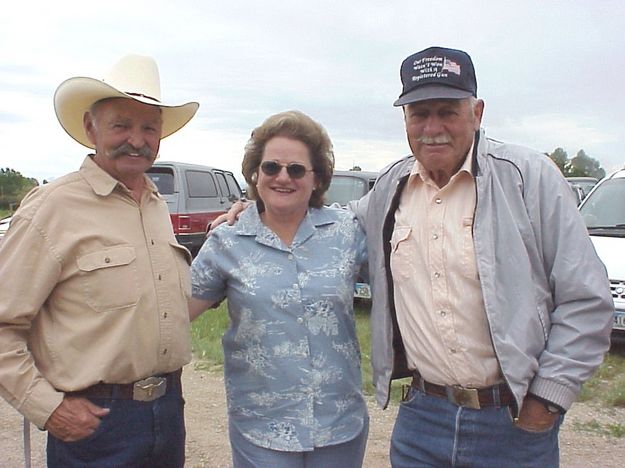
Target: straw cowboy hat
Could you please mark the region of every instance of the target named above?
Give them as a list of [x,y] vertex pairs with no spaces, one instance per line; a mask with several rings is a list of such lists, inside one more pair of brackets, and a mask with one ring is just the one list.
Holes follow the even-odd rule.
[[169,105],[161,102],[160,81],[157,64],[151,57],[136,55],[127,55],[117,62],[102,80],[86,77],[77,77],[69,78],[59,85],[54,96],[54,106],[57,117],[64,130],[74,139],[81,144],[89,148],[95,148],[86,135],[83,125],[83,116],[95,102],[107,98],[129,98],[146,104],[158,106],[162,109],[162,139],[176,132],[189,122],[199,107],[198,102],[190,102],[180,105]]

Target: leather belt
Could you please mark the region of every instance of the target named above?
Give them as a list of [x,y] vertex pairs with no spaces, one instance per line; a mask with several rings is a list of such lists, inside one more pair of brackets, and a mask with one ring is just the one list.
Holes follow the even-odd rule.
[[68,392],[65,393],[70,396],[134,400],[139,401],[152,401],[161,397],[166,394],[168,390],[172,390],[176,388],[181,389],[180,385],[181,369],[170,373],[146,378],[133,383],[125,384],[117,384],[99,383],[78,391]]
[[435,384],[425,381],[417,371],[414,371],[411,386],[417,390],[425,394],[444,398],[456,405],[475,409],[479,409],[484,407],[516,405],[515,400],[510,388],[505,383],[479,389],[459,386],[447,386]]

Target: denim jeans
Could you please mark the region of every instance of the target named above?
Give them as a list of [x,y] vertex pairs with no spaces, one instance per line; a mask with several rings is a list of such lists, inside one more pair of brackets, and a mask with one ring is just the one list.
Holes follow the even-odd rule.
[[537,467],[546,468],[559,466],[558,432],[563,417],[558,418],[553,428],[542,432],[530,432],[519,428],[513,422],[511,407],[488,407],[477,410],[457,406],[443,398],[426,395],[411,387],[408,400],[401,403],[391,438],[390,458],[393,468],[410,468],[427,466],[446,467]]
[[178,388],[168,389],[167,393],[159,399],[149,402],[119,399],[89,398],[93,403],[111,410],[107,416],[103,417],[97,430],[90,436],[79,441],[66,443],[48,434],[47,451],[48,468],[93,468],[97,467],[168,468],[184,467],[185,448],[184,402],[179,384]]
[[255,445],[250,442],[231,425],[229,425],[230,441],[232,449],[233,468],[257,468],[261,467],[282,468],[361,468],[363,463],[369,428],[369,418],[367,417],[362,431],[355,439],[339,444],[315,448],[314,450],[305,452],[289,452],[273,450]]

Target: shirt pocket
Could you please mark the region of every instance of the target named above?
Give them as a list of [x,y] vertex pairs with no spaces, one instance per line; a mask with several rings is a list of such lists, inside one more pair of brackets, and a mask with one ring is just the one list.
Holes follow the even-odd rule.
[[113,246],[83,255],[77,259],[78,268],[81,274],[81,280],[86,303],[95,310],[99,312],[114,310],[119,310],[135,306],[139,302],[140,293],[139,282],[136,264],[136,253],[133,246]]
[[462,228],[461,232],[462,238],[462,252],[460,253],[462,260],[461,264],[463,276],[470,279],[477,279],[478,276],[475,255],[475,251],[473,239],[473,217],[462,217]]
[[179,279],[181,288],[186,299],[191,298],[191,282],[190,265],[192,261],[192,257],[189,251],[183,246],[175,242],[170,242],[170,247],[171,245],[175,264],[178,271]]
[[413,260],[415,258],[410,239],[412,235],[412,228],[408,227],[395,227],[390,240],[391,246],[391,258],[390,260],[392,277],[397,280],[408,280],[412,276]]

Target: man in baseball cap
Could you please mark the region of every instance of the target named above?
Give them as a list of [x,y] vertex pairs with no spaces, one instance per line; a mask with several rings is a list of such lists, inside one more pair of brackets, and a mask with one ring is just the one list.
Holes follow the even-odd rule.
[[[352,206],[366,229],[372,285],[372,362],[378,403],[388,405],[391,379],[409,377],[413,379],[399,410],[391,441],[392,467],[437,466],[559,466],[558,432],[563,415],[577,397],[583,383],[599,365],[609,345],[613,306],[606,272],[594,250],[567,183],[557,167],[541,152],[488,139],[480,126],[485,105],[477,96],[477,84],[472,60],[465,51],[432,46],[408,57],[401,65],[402,92],[394,104],[402,107],[408,143],[413,153],[382,170],[370,195]],[[583,260],[585,269],[574,268]]]
[[190,291],[189,252],[175,240],[166,203],[161,199],[154,184],[144,174],[157,156],[161,139],[179,130],[191,119],[199,107],[195,101],[173,106],[162,101],[158,68],[152,57],[129,55],[122,58],[103,78],[73,77],[60,84],[54,96],[54,107],[60,124],[74,140],[95,151],[85,158],[79,170],[33,190],[22,202],[0,247],[0,353],[1,395],[35,425],[48,431],[47,457],[49,467],[116,466],[147,466],[180,467],[184,466],[185,434],[180,378],[182,368],[191,358],[187,301]]

